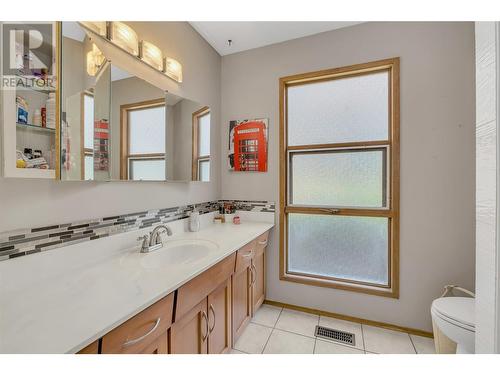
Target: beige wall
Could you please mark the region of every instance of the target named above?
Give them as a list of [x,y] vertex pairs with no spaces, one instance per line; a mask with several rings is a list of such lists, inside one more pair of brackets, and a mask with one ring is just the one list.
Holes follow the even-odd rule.
[[[272,234],[267,255],[267,298],[279,301],[431,331],[430,302],[440,295],[443,285],[451,283],[474,289],[474,68],[474,23],[368,23],[222,57],[222,127],[221,138],[222,198],[278,200],[278,131],[279,125],[278,102],[278,78],[287,75],[372,61],[397,56],[401,57],[401,184],[400,299],[392,299],[280,281],[278,275],[278,227]],[[229,120],[269,117],[269,173],[232,173],[227,170],[226,153]]]
[[220,194],[219,144],[220,127],[220,57],[210,45],[185,22],[135,22],[130,24],[137,32],[141,38],[152,42],[181,62],[183,66],[184,80],[183,84],[170,83],[169,92],[209,105],[212,110],[213,119],[212,136],[212,154],[215,160],[210,183],[126,182],[60,182],[56,181],[0,178],[0,224],[0,231],[65,222],[94,217],[98,217],[152,208],[166,207],[216,199]]

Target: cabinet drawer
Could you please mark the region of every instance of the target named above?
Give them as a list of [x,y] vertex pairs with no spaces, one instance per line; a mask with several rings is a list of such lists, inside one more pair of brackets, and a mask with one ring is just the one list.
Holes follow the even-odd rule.
[[103,354],[120,353],[127,353],[132,354],[141,353],[146,349],[160,336],[165,334],[172,323],[173,309],[173,292],[164,298],[138,314],[127,321],[107,334],[102,339],[102,346],[101,351]]
[[189,311],[232,275],[235,265],[236,254],[233,253],[203,273],[193,279],[179,288],[177,294],[176,321]]
[[258,237],[255,241],[256,243],[255,248],[256,246],[256,255],[260,255],[264,250],[267,246],[268,242],[269,231],[266,232]]
[[252,258],[253,258],[255,250],[255,241],[252,241],[238,250],[237,252],[236,259],[235,272],[238,272],[250,266]]

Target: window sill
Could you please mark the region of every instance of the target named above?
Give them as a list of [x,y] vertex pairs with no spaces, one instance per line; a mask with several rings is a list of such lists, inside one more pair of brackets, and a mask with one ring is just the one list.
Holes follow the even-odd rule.
[[380,287],[358,283],[354,283],[323,279],[308,276],[292,274],[281,272],[280,275],[280,280],[284,281],[293,282],[306,285],[310,285],[320,287],[324,287],[349,291],[354,292],[367,294],[390,298],[399,299],[399,290],[395,287]]

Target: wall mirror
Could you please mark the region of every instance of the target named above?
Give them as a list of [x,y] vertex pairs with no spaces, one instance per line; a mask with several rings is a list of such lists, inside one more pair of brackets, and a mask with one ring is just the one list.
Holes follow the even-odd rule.
[[76,22],[62,22],[62,33],[61,154],[61,180],[66,181],[84,180],[107,181],[117,180],[140,181],[210,181],[210,110],[208,106],[168,93],[139,77],[128,68],[127,61],[132,56],[125,54],[123,61],[111,60],[100,52],[93,40],[96,36],[92,35]]

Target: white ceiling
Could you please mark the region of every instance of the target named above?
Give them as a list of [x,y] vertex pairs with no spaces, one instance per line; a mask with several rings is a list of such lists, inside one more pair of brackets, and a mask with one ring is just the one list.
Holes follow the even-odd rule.
[[134,75],[122,69],[117,66],[112,64],[111,67],[111,81],[116,81],[129,78],[134,77]]
[[[301,22],[303,21],[291,22],[190,22],[197,32],[222,56],[289,40],[357,24],[362,22]],[[228,39],[232,40],[231,46],[228,45]]]

